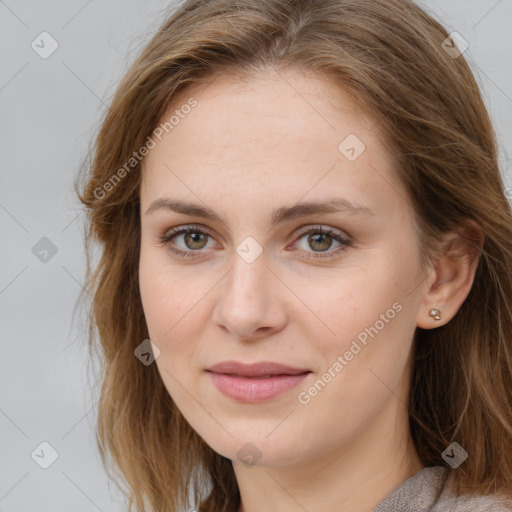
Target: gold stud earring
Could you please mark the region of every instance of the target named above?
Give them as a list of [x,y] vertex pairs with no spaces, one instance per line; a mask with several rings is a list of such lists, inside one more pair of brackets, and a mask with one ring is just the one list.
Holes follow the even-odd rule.
[[436,320],[440,320],[441,318],[441,311],[438,309],[434,308],[430,310],[429,315],[435,319]]

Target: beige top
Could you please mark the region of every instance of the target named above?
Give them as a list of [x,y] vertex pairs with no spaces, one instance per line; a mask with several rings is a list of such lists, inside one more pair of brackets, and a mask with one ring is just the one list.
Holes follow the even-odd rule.
[[446,481],[450,471],[447,467],[440,466],[424,468],[404,482],[394,490],[375,508],[373,512],[512,512],[512,507],[504,505],[500,499],[490,496],[469,497],[463,496],[458,498],[451,495],[446,487]]

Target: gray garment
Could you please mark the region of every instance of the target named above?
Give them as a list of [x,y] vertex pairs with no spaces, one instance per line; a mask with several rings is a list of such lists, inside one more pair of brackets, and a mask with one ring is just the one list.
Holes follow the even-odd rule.
[[394,490],[375,508],[373,512],[511,512],[512,508],[505,506],[498,498],[489,496],[471,497],[462,496],[457,498],[450,494],[445,486],[450,470],[442,465],[424,468],[404,482]]

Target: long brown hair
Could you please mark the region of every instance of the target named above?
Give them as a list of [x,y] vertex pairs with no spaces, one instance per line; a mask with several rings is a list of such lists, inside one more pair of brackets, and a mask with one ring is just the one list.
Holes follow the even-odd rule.
[[[134,355],[134,348],[149,337],[141,302],[138,280],[140,234],[139,195],[142,159],[129,160],[149,141],[171,104],[193,84],[207,84],[216,74],[232,70],[250,74],[266,68],[292,68],[322,74],[352,93],[378,121],[379,130],[399,162],[399,175],[406,187],[420,233],[422,263],[430,262],[442,234],[459,228],[470,218],[478,223],[485,236],[472,289],[455,317],[448,324],[432,330],[416,329],[409,413],[411,433],[423,465],[445,465],[441,453],[455,440],[470,454],[467,460],[449,475],[457,494],[498,494],[512,498],[512,216],[498,164],[496,136],[478,86],[464,55],[454,55],[447,30],[410,0],[188,0],[172,11],[124,76],[103,119],[83,183],[75,189],[86,209],[87,289],[92,296],[89,331],[91,355],[99,356],[101,367],[97,439],[103,462],[111,477],[125,484],[130,506],[142,510],[174,511],[191,506],[189,491],[203,512],[237,511],[240,497],[231,461],[212,450],[185,421],[165,389],[155,364],[144,366]],[[101,251],[98,263],[93,266],[92,244],[98,241]]]

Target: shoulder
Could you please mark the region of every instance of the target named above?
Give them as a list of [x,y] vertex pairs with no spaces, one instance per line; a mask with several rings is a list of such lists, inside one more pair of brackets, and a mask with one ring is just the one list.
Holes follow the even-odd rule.
[[439,466],[423,468],[400,485],[389,494],[385,498],[372,512],[426,512],[431,511],[443,489],[449,471],[446,468]]
[[512,506],[497,496],[473,496],[463,495],[458,497],[453,493],[450,483],[450,470],[443,466],[433,466],[424,468],[404,482],[392,492],[375,508],[373,512],[512,512]]
[[512,506],[509,500],[507,503],[502,497],[496,495],[476,496],[463,495],[458,497],[453,494],[451,490],[449,479],[447,479],[444,487],[436,503],[430,512],[512,512]]
[[455,497],[441,495],[438,501],[431,512],[511,512],[512,510],[511,506],[505,504],[499,497],[483,496],[475,496],[471,497],[467,496]]

